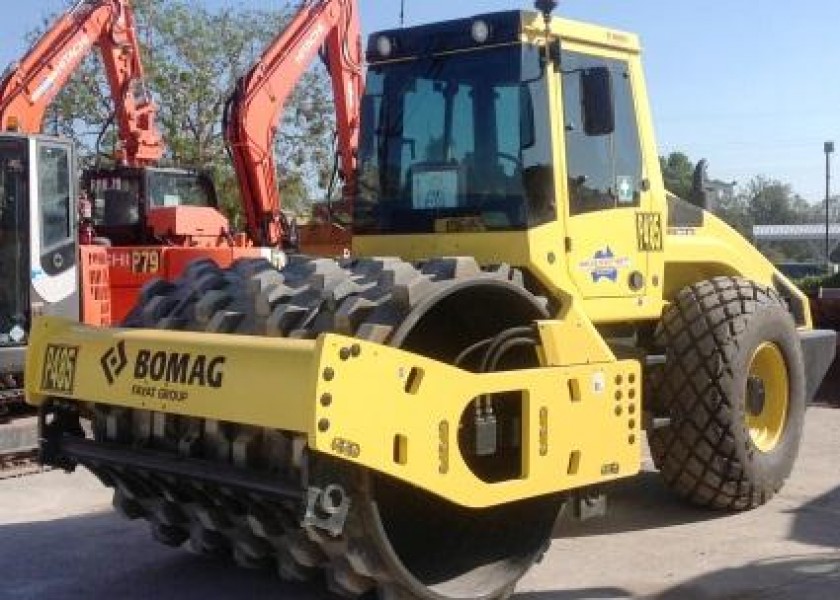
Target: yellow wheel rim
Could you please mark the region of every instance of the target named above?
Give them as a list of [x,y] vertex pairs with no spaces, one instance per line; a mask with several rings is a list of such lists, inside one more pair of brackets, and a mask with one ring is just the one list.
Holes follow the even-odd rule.
[[749,368],[745,402],[746,406],[746,422],[752,442],[759,451],[766,453],[772,452],[779,443],[786,423],[789,401],[789,380],[786,362],[780,348],[774,343],[764,342],[754,351]]

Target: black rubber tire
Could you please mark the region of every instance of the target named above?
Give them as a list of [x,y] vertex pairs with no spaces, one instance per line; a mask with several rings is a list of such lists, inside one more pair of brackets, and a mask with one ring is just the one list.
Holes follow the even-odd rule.
[[[652,385],[652,405],[670,419],[670,425],[649,431],[651,454],[667,485],[678,495],[693,504],[715,509],[744,510],[762,505],[780,490],[791,471],[799,450],[806,401],[803,356],[793,320],[775,291],[740,277],[719,277],[683,288],[666,311],[656,333],[656,343],[666,354],[665,366]],[[780,349],[787,366],[789,381],[789,401],[786,419],[779,441],[771,451],[762,452],[753,442],[746,424],[746,391],[749,363],[756,349],[764,342],[772,342]]]
[[[547,317],[544,300],[525,290],[521,274],[505,265],[483,269],[471,258],[434,259],[416,265],[392,258],[338,261],[296,257],[280,272],[263,260],[242,259],[225,271],[205,259],[191,264],[177,283],[148,283],[135,310],[126,318],[125,326],[312,339],[327,330],[404,348],[442,360],[452,360],[465,348],[492,333]],[[434,498],[408,485],[316,455],[308,466],[309,485],[340,480],[353,500],[343,536],[337,539],[315,531],[300,532],[294,543],[316,558],[304,560],[274,545],[268,552],[276,557],[281,575],[290,579],[309,578],[317,565],[325,570],[328,588],[339,596],[354,597],[374,591],[383,599],[474,600],[503,600],[511,595],[516,582],[544,552],[563,499],[557,496],[532,499],[487,510],[468,511]],[[192,548],[214,554],[216,542],[250,567],[251,559],[196,523],[193,507],[183,508],[193,525],[188,532]],[[404,534],[405,523],[420,530],[417,542],[433,546],[412,556],[418,547]],[[146,500],[144,516],[160,513],[160,500]],[[387,527],[400,531],[401,548],[395,548]],[[407,553],[418,565],[419,576],[404,565]],[[237,519],[228,518],[232,540],[241,534],[235,529]]]

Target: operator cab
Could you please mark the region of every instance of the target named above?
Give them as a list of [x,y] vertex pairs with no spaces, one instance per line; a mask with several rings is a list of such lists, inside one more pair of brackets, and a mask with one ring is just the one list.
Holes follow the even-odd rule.
[[[536,14],[512,10],[408,29],[379,32],[370,37],[367,53],[369,68],[362,110],[359,185],[354,227],[357,234],[396,234],[515,231],[554,221],[557,217],[553,158],[549,76],[556,72],[546,64],[559,58],[559,45],[547,51],[544,45],[528,42],[522,32]],[[587,63],[565,53],[562,62],[567,93],[576,92],[580,124],[575,132],[601,146],[615,128],[613,73],[606,65]],[[604,186],[583,176],[571,188],[569,194],[595,206],[580,211],[597,210],[604,200],[591,185],[615,190],[611,181]],[[586,159],[595,160],[597,152],[590,152]]]
[[86,170],[82,178],[82,188],[92,203],[92,220],[100,243],[115,246],[126,246],[159,243],[156,234],[149,226],[149,217],[157,210],[186,206],[218,209],[218,202],[213,182],[209,175],[201,171],[167,168],[133,167],[116,167]]
[[549,114],[543,54],[539,46],[520,43],[520,12],[508,12],[404,30],[387,31],[371,36],[367,53],[369,68],[363,105],[358,198],[353,231],[358,234],[397,234],[519,230],[552,220],[555,216],[551,131],[537,116]]
[[645,94],[637,38],[629,34],[525,11],[510,11],[372,34],[367,47],[368,75],[362,104],[357,199],[354,206],[354,251],[376,255],[399,243],[402,256],[419,260],[439,252],[471,255],[488,265],[517,258],[518,266],[548,281],[548,270],[561,263],[584,299],[645,297],[652,253],[661,253],[664,220],[661,206],[655,204],[652,190],[661,188],[653,142],[642,135],[646,114],[639,109]]

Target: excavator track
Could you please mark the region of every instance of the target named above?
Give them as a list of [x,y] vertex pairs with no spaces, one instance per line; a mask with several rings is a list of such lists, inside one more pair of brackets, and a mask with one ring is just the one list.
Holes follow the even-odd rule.
[[[94,442],[82,440],[66,453],[114,489],[114,507],[129,518],[146,518],[156,539],[170,546],[185,544],[198,553],[230,555],[244,568],[274,567],[283,579],[305,581],[325,571],[329,590],[344,597],[506,599],[516,583],[547,546],[553,524],[562,505],[561,497],[544,497],[482,510],[470,510],[450,504],[418,489],[307,450],[305,437],[294,433],[100,405],[76,407],[92,419]],[[448,360],[488,333],[486,329],[521,325],[545,312],[540,300],[525,291],[519,272],[504,266],[484,271],[471,259],[440,259],[414,265],[395,259],[369,259],[340,263],[331,260],[294,258],[282,272],[261,260],[241,260],[225,272],[209,261],[194,262],[176,284],[157,282],[146,287],[137,308],[129,315],[125,326],[309,338],[328,330],[395,345]],[[454,317],[465,308],[453,300],[439,305],[456,312],[436,315],[434,328],[423,318],[437,305],[432,298],[467,282],[481,282],[489,290],[517,288],[520,296],[508,307],[472,305],[471,328]],[[120,458],[121,448],[133,451],[132,460]],[[243,390],[243,394],[271,392],[267,390]],[[470,332],[459,336],[459,326]],[[492,293],[484,299],[494,305]]]

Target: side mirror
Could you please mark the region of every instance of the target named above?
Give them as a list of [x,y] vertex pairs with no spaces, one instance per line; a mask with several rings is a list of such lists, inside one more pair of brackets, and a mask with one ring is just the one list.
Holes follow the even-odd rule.
[[581,71],[580,82],[584,132],[589,136],[598,136],[612,134],[615,129],[615,122],[614,99],[612,77],[608,67],[593,67]]
[[704,210],[709,210],[709,201],[708,178],[707,172],[708,168],[708,163],[704,158],[697,163],[693,176],[692,187],[688,200],[696,206]]

